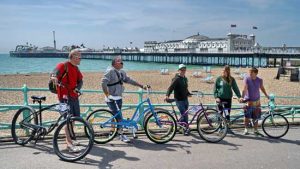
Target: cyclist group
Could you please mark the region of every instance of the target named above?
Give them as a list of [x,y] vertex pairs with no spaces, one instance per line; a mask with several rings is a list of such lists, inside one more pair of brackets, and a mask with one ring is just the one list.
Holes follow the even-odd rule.
[[[244,134],[247,135],[248,131],[247,125],[250,118],[255,120],[260,117],[261,112],[260,109],[260,89],[268,99],[269,97],[264,87],[262,79],[257,76],[258,72],[257,68],[251,68],[249,71],[249,76],[244,79],[244,87],[241,94],[239,89],[235,80],[231,75],[229,66],[225,66],[223,70],[222,75],[217,78],[214,85],[214,96],[217,102],[226,102],[225,108],[231,108],[233,94],[232,89],[239,99],[240,102],[247,102],[247,105],[253,107],[257,107],[257,109],[252,109],[245,112],[245,127]],[[71,113],[75,116],[80,116],[80,112],[78,96],[78,91],[82,88],[83,82],[83,77],[78,67],[81,60],[80,50],[75,49],[70,52],[68,61],[64,63],[59,63],[56,67],[51,75],[51,79],[58,85],[57,94],[59,102],[64,102],[67,98],[71,109]],[[122,106],[122,94],[124,90],[123,82],[146,89],[148,85],[143,85],[127,76],[126,72],[122,70],[123,66],[122,57],[118,56],[112,59],[111,68],[106,71],[101,81],[101,86],[104,93],[106,102],[111,111],[115,114],[117,113],[117,106],[112,100],[116,102],[120,110]],[[174,97],[176,101],[176,105],[182,115],[188,109],[189,105],[188,99],[191,95],[188,89],[188,78],[185,76],[187,68],[184,64],[180,64],[178,68],[178,74],[176,74],[167,90],[166,97],[167,100],[174,90]],[[76,152],[76,143],[72,142],[66,131],[66,142],[70,151]],[[124,142],[131,142],[123,133],[122,128],[118,127],[118,132],[120,140]],[[254,125],[254,134],[257,136],[263,136],[257,129],[257,120]],[[188,123],[188,117],[186,114],[181,120]],[[117,116],[117,121],[123,120],[121,116]],[[190,135],[188,130],[184,131],[184,135]],[[230,121],[230,114],[226,115],[226,119]]]

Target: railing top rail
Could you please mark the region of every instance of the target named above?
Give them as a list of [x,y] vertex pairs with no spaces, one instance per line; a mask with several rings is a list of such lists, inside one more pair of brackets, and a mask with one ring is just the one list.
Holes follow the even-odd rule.
[[[0,87],[0,91],[23,91],[23,88],[4,88]],[[27,89],[27,91],[49,91],[49,89],[47,88],[32,88],[26,87]],[[297,99],[300,99],[300,96],[275,96],[275,98]],[[131,94],[136,94],[145,93],[147,92],[142,90],[139,90],[135,91],[124,91],[124,93]],[[95,92],[102,93],[104,92],[101,90],[97,90],[85,89],[81,92],[91,93]],[[152,94],[164,94],[167,92],[165,91],[151,91]],[[209,96],[213,96],[213,94],[211,93],[203,93],[204,95]],[[266,97],[262,95],[261,97]]]

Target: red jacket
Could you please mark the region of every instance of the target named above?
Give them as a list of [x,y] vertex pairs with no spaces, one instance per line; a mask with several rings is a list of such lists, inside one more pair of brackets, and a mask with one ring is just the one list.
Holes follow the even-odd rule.
[[57,86],[57,91],[58,99],[61,100],[63,99],[64,95],[68,96],[72,98],[78,98],[78,95],[75,91],[74,93],[74,89],[78,87],[77,85],[81,82],[83,77],[78,67],[73,65],[68,61],[67,63],[66,61],[67,71],[68,73],[63,77],[62,77],[65,71],[66,72],[64,63],[60,63],[56,66],[56,70],[58,71],[57,75],[57,79],[61,82],[62,86]]

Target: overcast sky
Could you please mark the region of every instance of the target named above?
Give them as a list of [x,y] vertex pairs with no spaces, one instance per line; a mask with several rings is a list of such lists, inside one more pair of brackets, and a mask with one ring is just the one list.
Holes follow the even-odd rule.
[[[208,37],[217,38],[225,37],[230,30],[230,24],[236,24],[237,28],[231,29],[232,33],[249,34],[254,33],[257,37],[257,42],[264,46],[281,46],[285,43],[288,46],[300,46],[300,17],[299,10],[300,2],[297,0],[85,0],[0,0],[0,53],[6,53],[10,50],[14,49],[16,45],[28,42],[39,47],[49,46],[53,46],[53,41],[52,30],[56,32],[57,47],[61,50],[62,46],[75,44],[79,46],[82,42],[88,47],[97,49],[109,46],[129,47],[131,42],[133,42],[132,46],[136,46],[142,48],[144,41],[153,40],[159,41],[184,39],[189,36],[199,33]],[[253,25],[259,28],[256,30],[252,30]]]

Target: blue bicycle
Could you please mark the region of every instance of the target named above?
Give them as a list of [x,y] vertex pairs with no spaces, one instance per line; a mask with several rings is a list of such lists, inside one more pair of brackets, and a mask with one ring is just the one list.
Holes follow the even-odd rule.
[[[91,124],[94,131],[94,140],[96,143],[103,144],[108,142],[112,140],[117,134],[118,128],[125,128],[132,132],[134,138],[136,138],[136,132],[138,129],[138,122],[144,119],[142,124],[145,130],[147,137],[152,141],[159,144],[166,143],[173,139],[176,133],[177,124],[174,118],[167,110],[159,108],[154,108],[149,97],[150,92],[150,88],[147,88],[147,98],[137,105],[136,109],[133,115],[130,119],[124,119],[122,116],[122,121],[118,122],[117,121],[116,117],[123,114],[114,100],[110,100],[115,102],[116,106],[118,109],[118,113],[114,115],[110,110],[104,109],[99,109],[94,111],[87,117],[87,121]],[[145,104],[149,105],[143,112],[139,111],[140,107]]]

